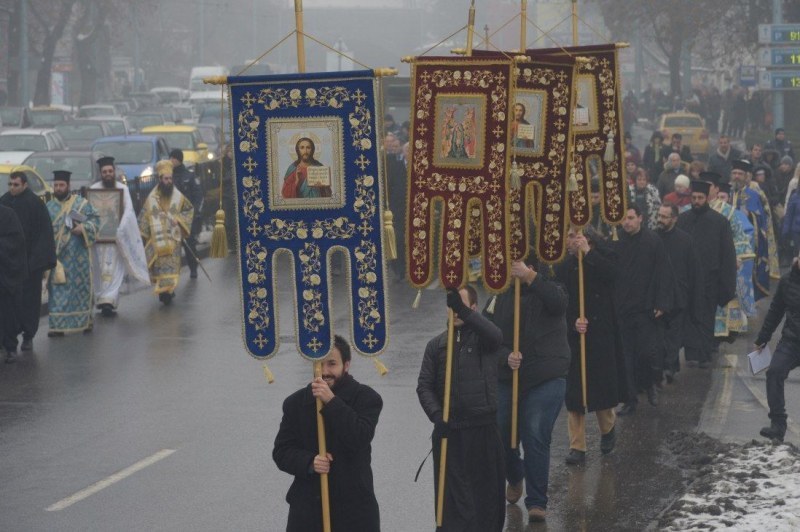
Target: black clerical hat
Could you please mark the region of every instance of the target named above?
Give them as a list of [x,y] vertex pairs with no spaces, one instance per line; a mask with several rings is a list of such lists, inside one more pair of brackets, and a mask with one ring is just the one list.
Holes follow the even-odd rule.
[[753,166],[751,162],[745,159],[740,160],[736,160],[732,161],[732,168],[738,170],[746,172],[752,172]]
[[695,180],[690,183],[691,190],[694,194],[695,192],[702,193],[708,196],[710,189],[711,183],[706,181]]
[[115,160],[113,157],[109,156],[105,156],[100,158],[96,161],[97,163],[99,168],[103,168],[105,166],[112,165],[113,167]]
[[716,172],[708,171],[704,171],[699,173],[699,179],[702,181],[706,181],[711,183],[715,185],[715,186],[719,186],[722,180],[721,176]]
[[53,170],[53,181],[63,181],[69,184],[71,176],[71,172],[64,170]]

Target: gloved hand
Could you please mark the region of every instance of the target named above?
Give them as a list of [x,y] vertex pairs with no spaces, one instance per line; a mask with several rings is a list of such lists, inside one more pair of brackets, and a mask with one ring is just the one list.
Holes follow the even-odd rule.
[[453,289],[448,289],[446,299],[447,297],[447,306],[452,309],[454,313],[463,319],[465,318],[467,313],[470,309],[464,304],[460,294],[457,290]]
[[449,423],[444,421],[441,412],[434,420],[434,429],[433,436],[440,439],[448,437],[449,433]]

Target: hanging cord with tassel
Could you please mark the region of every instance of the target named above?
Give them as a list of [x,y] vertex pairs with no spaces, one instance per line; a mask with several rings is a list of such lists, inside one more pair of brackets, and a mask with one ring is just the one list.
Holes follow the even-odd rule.
[[[383,191],[385,207],[383,217],[384,243],[384,255],[389,260],[394,260],[398,259],[396,235],[393,223],[394,216],[390,208],[389,193],[389,179],[387,163],[387,157],[385,144],[386,136],[385,125],[383,117],[379,117],[381,125],[380,131],[381,137],[380,142],[382,163],[384,178],[384,184]],[[383,80],[379,78],[379,109],[383,110],[384,100]]]
[[270,369],[268,367],[266,363],[264,363],[263,366],[263,371],[266,381],[267,379],[268,384],[272,384],[274,381],[274,376]]
[[[215,214],[215,224],[212,235],[210,254],[210,258],[223,258],[227,257],[228,251],[228,245],[227,236],[225,228],[225,213],[223,208],[224,168],[224,162],[225,154],[220,152],[219,157],[219,169],[220,173],[219,180],[219,208]],[[220,132],[222,139],[223,152],[227,149],[225,141],[224,124],[225,115],[224,100],[224,85],[221,85],[221,99],[220,103],[221,111],[221,127]]]
[[376,369],[381,377],[385,376],[388,372],[388,368],[383,364],[377,356],[372,358],[374,364]]

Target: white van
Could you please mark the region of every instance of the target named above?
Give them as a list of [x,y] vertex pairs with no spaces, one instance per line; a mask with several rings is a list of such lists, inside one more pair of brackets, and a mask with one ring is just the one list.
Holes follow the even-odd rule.
[[192,92],[201,92],[213,90],[213,87],[203,83],[203,78],[214,76],[229,76],[229,71],[227,67],[219,66],[198,66],[191,69],[189,84],[189,90]]

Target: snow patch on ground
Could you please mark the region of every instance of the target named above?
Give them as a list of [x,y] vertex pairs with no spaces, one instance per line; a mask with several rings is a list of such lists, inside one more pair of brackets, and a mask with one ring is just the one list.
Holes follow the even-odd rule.
[[697,477],[683,496],[670,506],[659,521],[659,529],[672,531],[703,530],[767,531],[771,532],[800,530],[800,453],[793,445],[754,441],[743,445],[723,444],[703,434],[672,433],[667,443],[685,467],[696,468]]

